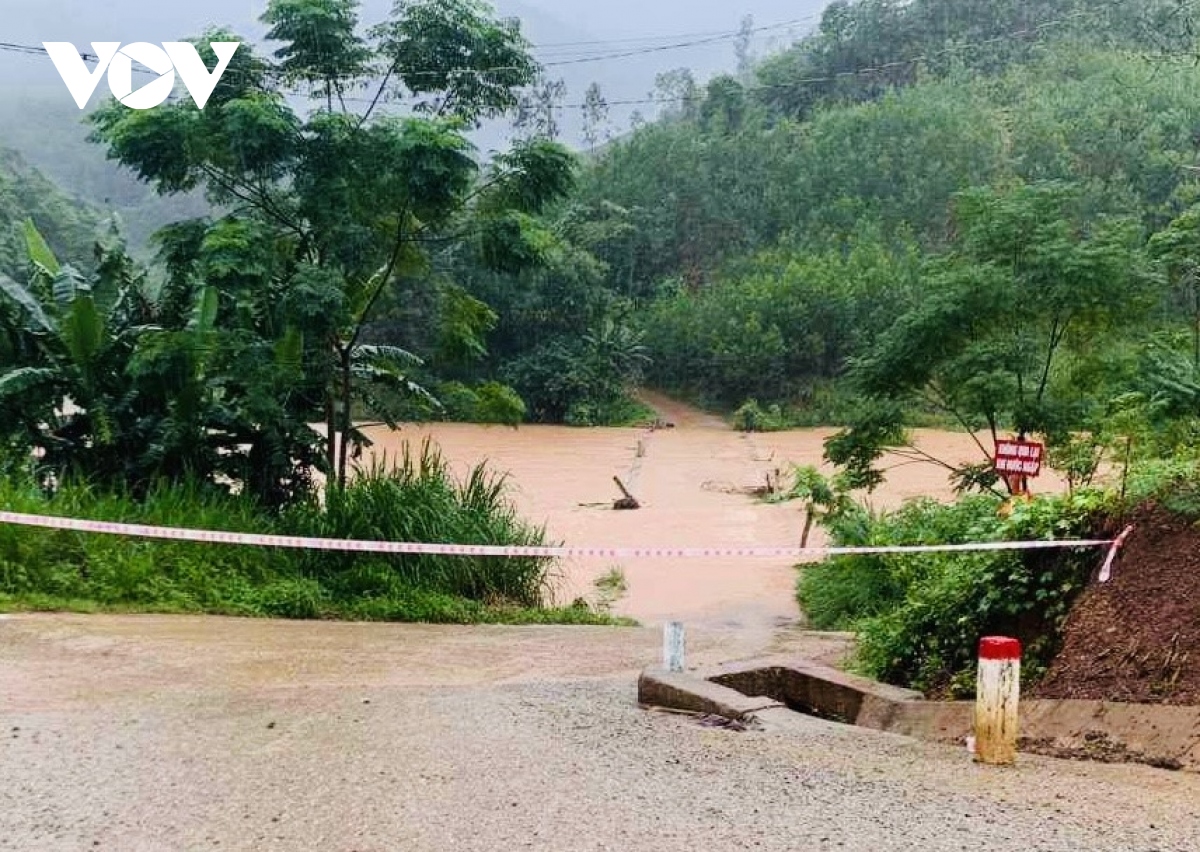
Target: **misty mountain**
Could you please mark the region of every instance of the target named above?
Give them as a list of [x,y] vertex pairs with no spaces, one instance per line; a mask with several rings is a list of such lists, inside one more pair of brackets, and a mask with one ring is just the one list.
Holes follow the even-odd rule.
[[[619,0],[604,3],[543,0],[495,0],[499,15],[519,18],[549,78],[564,80],[567,104],[580,104],[589,85],[596,82],[608,101],[645,100],[660,72],[689,67],[699,80],[736,67],[733,35],[747,15],[754,17],[751,52],[761,55],[791,43],[812,28],[826,0],[742,0],[734,5],[712,0],[657,0],[653,3]],[[213,0],[197,4],[155,4],[122,0],[101,4],[86,0],[2,0],[11,9],[5,20],[4,41],[38,46],[43,41],[70,41],[85,50],[91,41],[167,41],[198,34],[212,26],[227,27],[256,42],[262,39],[266,29],[257,20],[266,7],[266,0]],[[0,52],[0,87],[45,88],[48,95],[62,99],[63,86],[47,57]],[[616,131],[624,130],[634,109],[651,117],[656,110],[654,104],[614,104],[609,117]],[[368,25],[386,18],[392,0],[363,0],[360,19]],[[566,142],[579,142],[567,134]]]
[[[653,3],[619,0],[604,3],[556,2],[549,0],[496,0],[499,15],[518,18],[549,78],[565,84],[564,107],[558,113],[564,143],[582,146],[582,103],[587,87],[596,82],[611,105],[603,136],[625,133],[635,111],[652,118],[660,107],[647,101],[659,73],[689,67],[700,83],[713,74],[735,69],[734,35],[746,15],[753,15],[759,31],[752,34],[750,52],[761,54],[795,40],[812,26],[813,20],[776,27],[803,18],[813,19],[825,0],[744,0],[735,6],[713,0],[659,0]],[[87,142],[87,126],[47,56],[0,51],[0,148],[11,148],[72,194],[122,216],[134,248],[142,248],[150,234],[169,221],[202,214],[206,208],[201,198],[161,198],[104,157],[104,150]],[[259,21],[267,0],[209,0],[205,3],[159,4],[118,0],[101,5],[90,0],[0,0],[7,9],[3,41],[37,46],[46,41],[68,41],[87,51],[92,41],[169,41],[196,35],[213,26],[226,27],[257,43],[267,30]],[[476,134],[476,144],[485,152],[505,146],[512,131],[507,122],[489,125]],[[360,19],[368,26],[386,18],[392,0],[364,0]]]
[[93,240],[102,223],[100,212],[79,198],[68,195],[29,164],[15,151],[0,149],[0,274],[15,274],[25,261],[24,241],[19,226],[27,220],[32,220],[50,246],[60,258],[69,258],[80,266],[89,266]]

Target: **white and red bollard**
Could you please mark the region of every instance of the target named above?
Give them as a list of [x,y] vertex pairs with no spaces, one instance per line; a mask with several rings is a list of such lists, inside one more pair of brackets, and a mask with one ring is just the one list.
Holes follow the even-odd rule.
[[1010,765],[1015,763],[1018,737],[1018,708],[1020,689],[1020,665],[1022,650],[1019,640],[1005,637],[986,637],[980,641],[974,733],[974,752],[976,762],[993,765]]

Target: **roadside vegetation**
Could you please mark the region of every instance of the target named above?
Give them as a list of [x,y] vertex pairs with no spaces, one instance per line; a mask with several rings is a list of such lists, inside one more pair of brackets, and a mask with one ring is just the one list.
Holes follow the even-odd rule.
[[[877,440],[858,443],[850,431],[828,441],[829,455],[846,446],[855,447],[831,478],[810,467],[794,469],[790,486],[770,499],[795,502],[805,515],[805,533],[820,524],[838,546],[894,546],[1116,537],[1128,519],[1150,505],[1187,520],[1200,519],[1200,462],[1195,437],[1200,426],[1200,388],[1176,365],[1175,380],[1157,382],[1150,394],[1127,393],[1115,402],[1107,421],[1093,432],[1075,433],[1050,458],[1068,483],[1065,493],[1013,498],[987,465],[945,466],[961,495],[950,505],[918,498],[891,512],[872,509],[869,494],[887,476],[876,451],[886,445],[900,463],[936,463],[914,447],[903,430],[873,433]],[[865,675],[946,697],[969,697],[973,691],[978,638],[987,635],[1016,635],[1025,645],[1023,678],[1037,683],[1062,645],[1064,620],[1081,592],[1094,578],[1105,555],[1102,549],[835,557],[819,564],[799,566],[798,601],[815,628],[856,631],[859,641],[852,665]]]
[[[949,697],[966,697],[974,693],[977,641],[984,635],[1014,635],[1025,645],[1023,677],[1036,681],[1058,649],[1059,632],[1071,605],[1103,558],[1103,550],[1088,549],[1077,551],[1015,551],[954,554],[875,555],[836,557],[822,564],[800,567],[799,602],[815,628],[853,630],[859,635],[853,667],[870,677]],[[916,500],[893,512],[874,513],[857,502],[821,519],[838,546],[884,546],[1019,541],[1088,537],[1103,531],[1113,506],[1102,493],[1090,491],[1018,502],[1009,513],[1001,513],[1002,500],[992,495],[974,495],[949,506],[930,500]]]
[[[346,553],[146,540],[6,525],[0,528],[0,606],[11,609],[63,609],[210,613],[312,619],[392,620],[452,623],[480,622],[602,624],[612,620],[582,604],[564,608],[544,607],[554,570],[551,560],[530,558],[490,558]],[[521,522],[506,499],[504,479],[479,466],[457,482],[436,449],[428,444],[391,462],[363,472],[342,489],[330,491],[324,503],[312,497],[274,512],[246,495],[231,495],[199,481],[159,482],[139,497],[70,480],[58,483],[50,494],[37,480],[12,472],[0,482],[0,502],[8,511],[129,523],[277,535],[393,541],[444,541],[464,544],[545,545],[544,531]]]

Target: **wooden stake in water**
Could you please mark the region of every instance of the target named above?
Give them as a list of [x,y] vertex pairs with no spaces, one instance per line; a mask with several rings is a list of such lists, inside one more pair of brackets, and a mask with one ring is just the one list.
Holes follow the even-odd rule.
[[988,637],[981,640],[980,645],[974,730],[976,762],[993,765],[1009,765],[1015,762],[1017,749],[1021,646],[1018,640],[1005,637]]
[[663,667],[669,672],[683,672],[685,665],[685,634],[684,625],[680,622],[668,622],[664,628],[663,657]]

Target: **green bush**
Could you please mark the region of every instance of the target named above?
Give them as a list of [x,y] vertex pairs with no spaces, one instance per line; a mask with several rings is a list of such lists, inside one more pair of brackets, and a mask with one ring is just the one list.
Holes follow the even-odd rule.
[[487,382],[473,388],[458,382],[449,382],[439,387],[437,395],[446,416],[451,420],[461,422],[510,425],[515,426],[524,421],[528,412],[524,401],[512,388],[497,382]]
[[742,432],[772,432],[783,431],[789,428],[789,424],[778,404],[772,404],[765,411],[755,399],[750,399],[734,412],[732,423],[735,429]]
[[[551,560],[360,554],[130,539],[123,537],[0,525],[0,607],[11,609],[90,609],[213,613],[307,619],[330,618],[440,622],[613,623],[593,610],[543,608],[552,568]],[[19,474],[0,479],[0,503],[13,511],[155,525],[330,538],[536,546],[545,543],[544,531],[523,522],[507,499],[504,479],[479,466],[458,482],[437,450],[427,442],[413,453],[406,448],[394,467],[377,466],[361,473],[344,492],[330,491],[324,504],[314,500],[273,515],[248,499],[196,484],[157,485],[141,500],[68,481],[49,496]]]
[[565,425],[579,427],[622,427],[642,425],[655,421],[656,412],[625,392],[603,401],[578,402],[572,405],[564,419]]
[[557,423],[578,426],[623,426],[652,413],[632,400],[629,390],[640,382],[643,369],[648,360],[640,331],[607,319],[587,334],[556,337],[506,364],[504,375],[529,405],[530,418],[536,422]]
[[[360,473],[345,491],[330,491],[323,506],[313,501],[285,513],[281,521],[288,534],[327,538],[536,546],[544,543],[544,531],[524,523],[506,497],[505,478],[492,474],[482,465],[474,467],[461,483],[455,480],[439,451],[427,439],[415,454],[406,443],[394,465],[384,461]],[[347,597],[386,596],[399,587],[422,589],[482,601],[512,601],[524,606],[541,606],[546,591],[548,563],[545,559],[411,555],[386,556],[302,550],[299,558],[304,575],[316,577],[336,594]]]
[[[1058,631],[1077,593],[1082,589],[1095,562],[1095,550],[855,556],[835,558],[821,565],[801,567],[798,600],[816,627],[852,629],[860,634],[855,667],[868,676],[929,692],[956,696],[972,684],[979,638],[998,633],[1022,638],[1026,648],[1024,674],[1037,679],[1056,650]],[[997,498],[976,495],[947,506],[927,499],[911,501],[897,511],[873,515],[859,506],[827,520],[835,544],[842,546],[887,546],[1068,538],[1088,534],[1112,502],[1099,492],[1081,492],[1068,496],[1041,497],[1016,504],[1005,518]]]
[[1125,488],[1127,504],[1135,505],[1151,501],[1157,503],[1167,510],[1192,520],[1200,520],[1200,460],[1191,456],[1178,456],[1168,459],[1154,459],[1141,462],[1131,468]]

